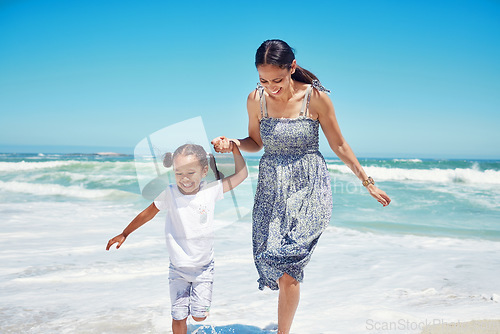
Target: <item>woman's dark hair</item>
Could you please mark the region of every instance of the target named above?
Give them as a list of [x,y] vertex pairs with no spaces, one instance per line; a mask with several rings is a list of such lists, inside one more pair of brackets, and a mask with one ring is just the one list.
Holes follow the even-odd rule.
[[209,165],[214,173],[217,180],[219,180],[222,178],[222,174],[218,171],[215,160],[214,156],[212,154],[208,154],[208,160],[207,157],[207,153],[202,146],[194,144],[185,144],[175,149],[174,153],[168,152],[164,155],[163,164],[166,168],[171,167],[176,156],[180,154],[185,155],[195,155],[201,166],[204,168]]
[[[261,65],[274,65],[284,69],[291,69],[293,60],[295,59],[294,50],[285,42],[278,39],[264,41],[257,50],[255,58],[255,66],[257,67]],[[312,84],[314,80],[319,80],[313,73],[297,65],[295,72],[291,75],[292,79],[303,83]]]

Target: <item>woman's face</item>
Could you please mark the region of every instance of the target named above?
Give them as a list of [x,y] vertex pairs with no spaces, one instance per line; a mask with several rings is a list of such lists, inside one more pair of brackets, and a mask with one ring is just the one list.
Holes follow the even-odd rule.
[[294,73],[296,67],[295,59],[292,64],[292,68],[290,69],[285,68],[283,69],[278,66],[274,65],[269,65],[267,64],[258,66],[257,70],[259,74],[260,83],[271,96],[278,96],[282,95],[290,89],[291,81],[291,74]]
[[176,183],[181,193],[185,195],[191,195],[195,194],[199,191],[199,187],[202,180],[208,173],[208,166],[202,167],[198,159],[195,155],[191,154],[187,155],[179,154],[174,159],[173,165],[176,179]]

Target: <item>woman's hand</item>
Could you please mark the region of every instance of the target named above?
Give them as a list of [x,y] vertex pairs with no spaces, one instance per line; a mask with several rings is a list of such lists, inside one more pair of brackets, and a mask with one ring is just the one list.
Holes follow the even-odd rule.
[[220,136],[213,139],[211,142],[214,146],[214,150],[219,153],[228,153],[232,152],[234,143],[229,139],[224,136]]
[[108,244],[107,245],[106,250],[109,250],[110,248],[113,244],[118,243],[116,247],[116,249],[119,249],[120,247],[126,239],[126,238],[123,234],[123,233],[109,240]]
[[387,194],[383,191],[372,184],[371,184],[367,186],[367,189],[372,197],[373,197],[380,203],[384,206],[388,206],[391,201],[391,200]]

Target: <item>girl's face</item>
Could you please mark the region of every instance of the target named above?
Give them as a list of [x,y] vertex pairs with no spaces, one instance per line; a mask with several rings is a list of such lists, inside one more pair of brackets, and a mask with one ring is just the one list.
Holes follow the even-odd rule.
[[296,67],[295,59],[292,64],[292,68],[290,69],[285,68],[283,69],[275,65],[271,65],[267,64],[258,66],[257,70],[259,74],[260,83],[271,96],[278,96],[282,95],[290,89],[291,83],[291,76],[294,72]]
[[191,154],[187,155],[179,154],[174,159],[173,164],[175,175],[177,185],[181,193],[185,195],[194,195],[199,191],[199,187],[202,180],[208,173],[208,166],[202,167],[199,161],[195,155]]

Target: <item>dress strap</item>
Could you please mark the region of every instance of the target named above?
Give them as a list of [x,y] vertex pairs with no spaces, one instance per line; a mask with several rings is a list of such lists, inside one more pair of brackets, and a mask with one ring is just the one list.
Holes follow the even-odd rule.
[[300,112],[299,116],[307,116],[308,112],[308,110],[311,94],[312,89],[312,85],[309,85],[306,90],[305,96],[304,97],[302,106]]
[[261,117],[268,117],[267,106],[264,93],[264,87],[259,83],[257,83],[257,89],[259,93],[260,97],[260,101]]
[[318,90],[318,91],[328,93],[326,94],[330,94],[330,90],[326,89],[319,81],[320,80],[313,80],[312,82],[312,86]]

